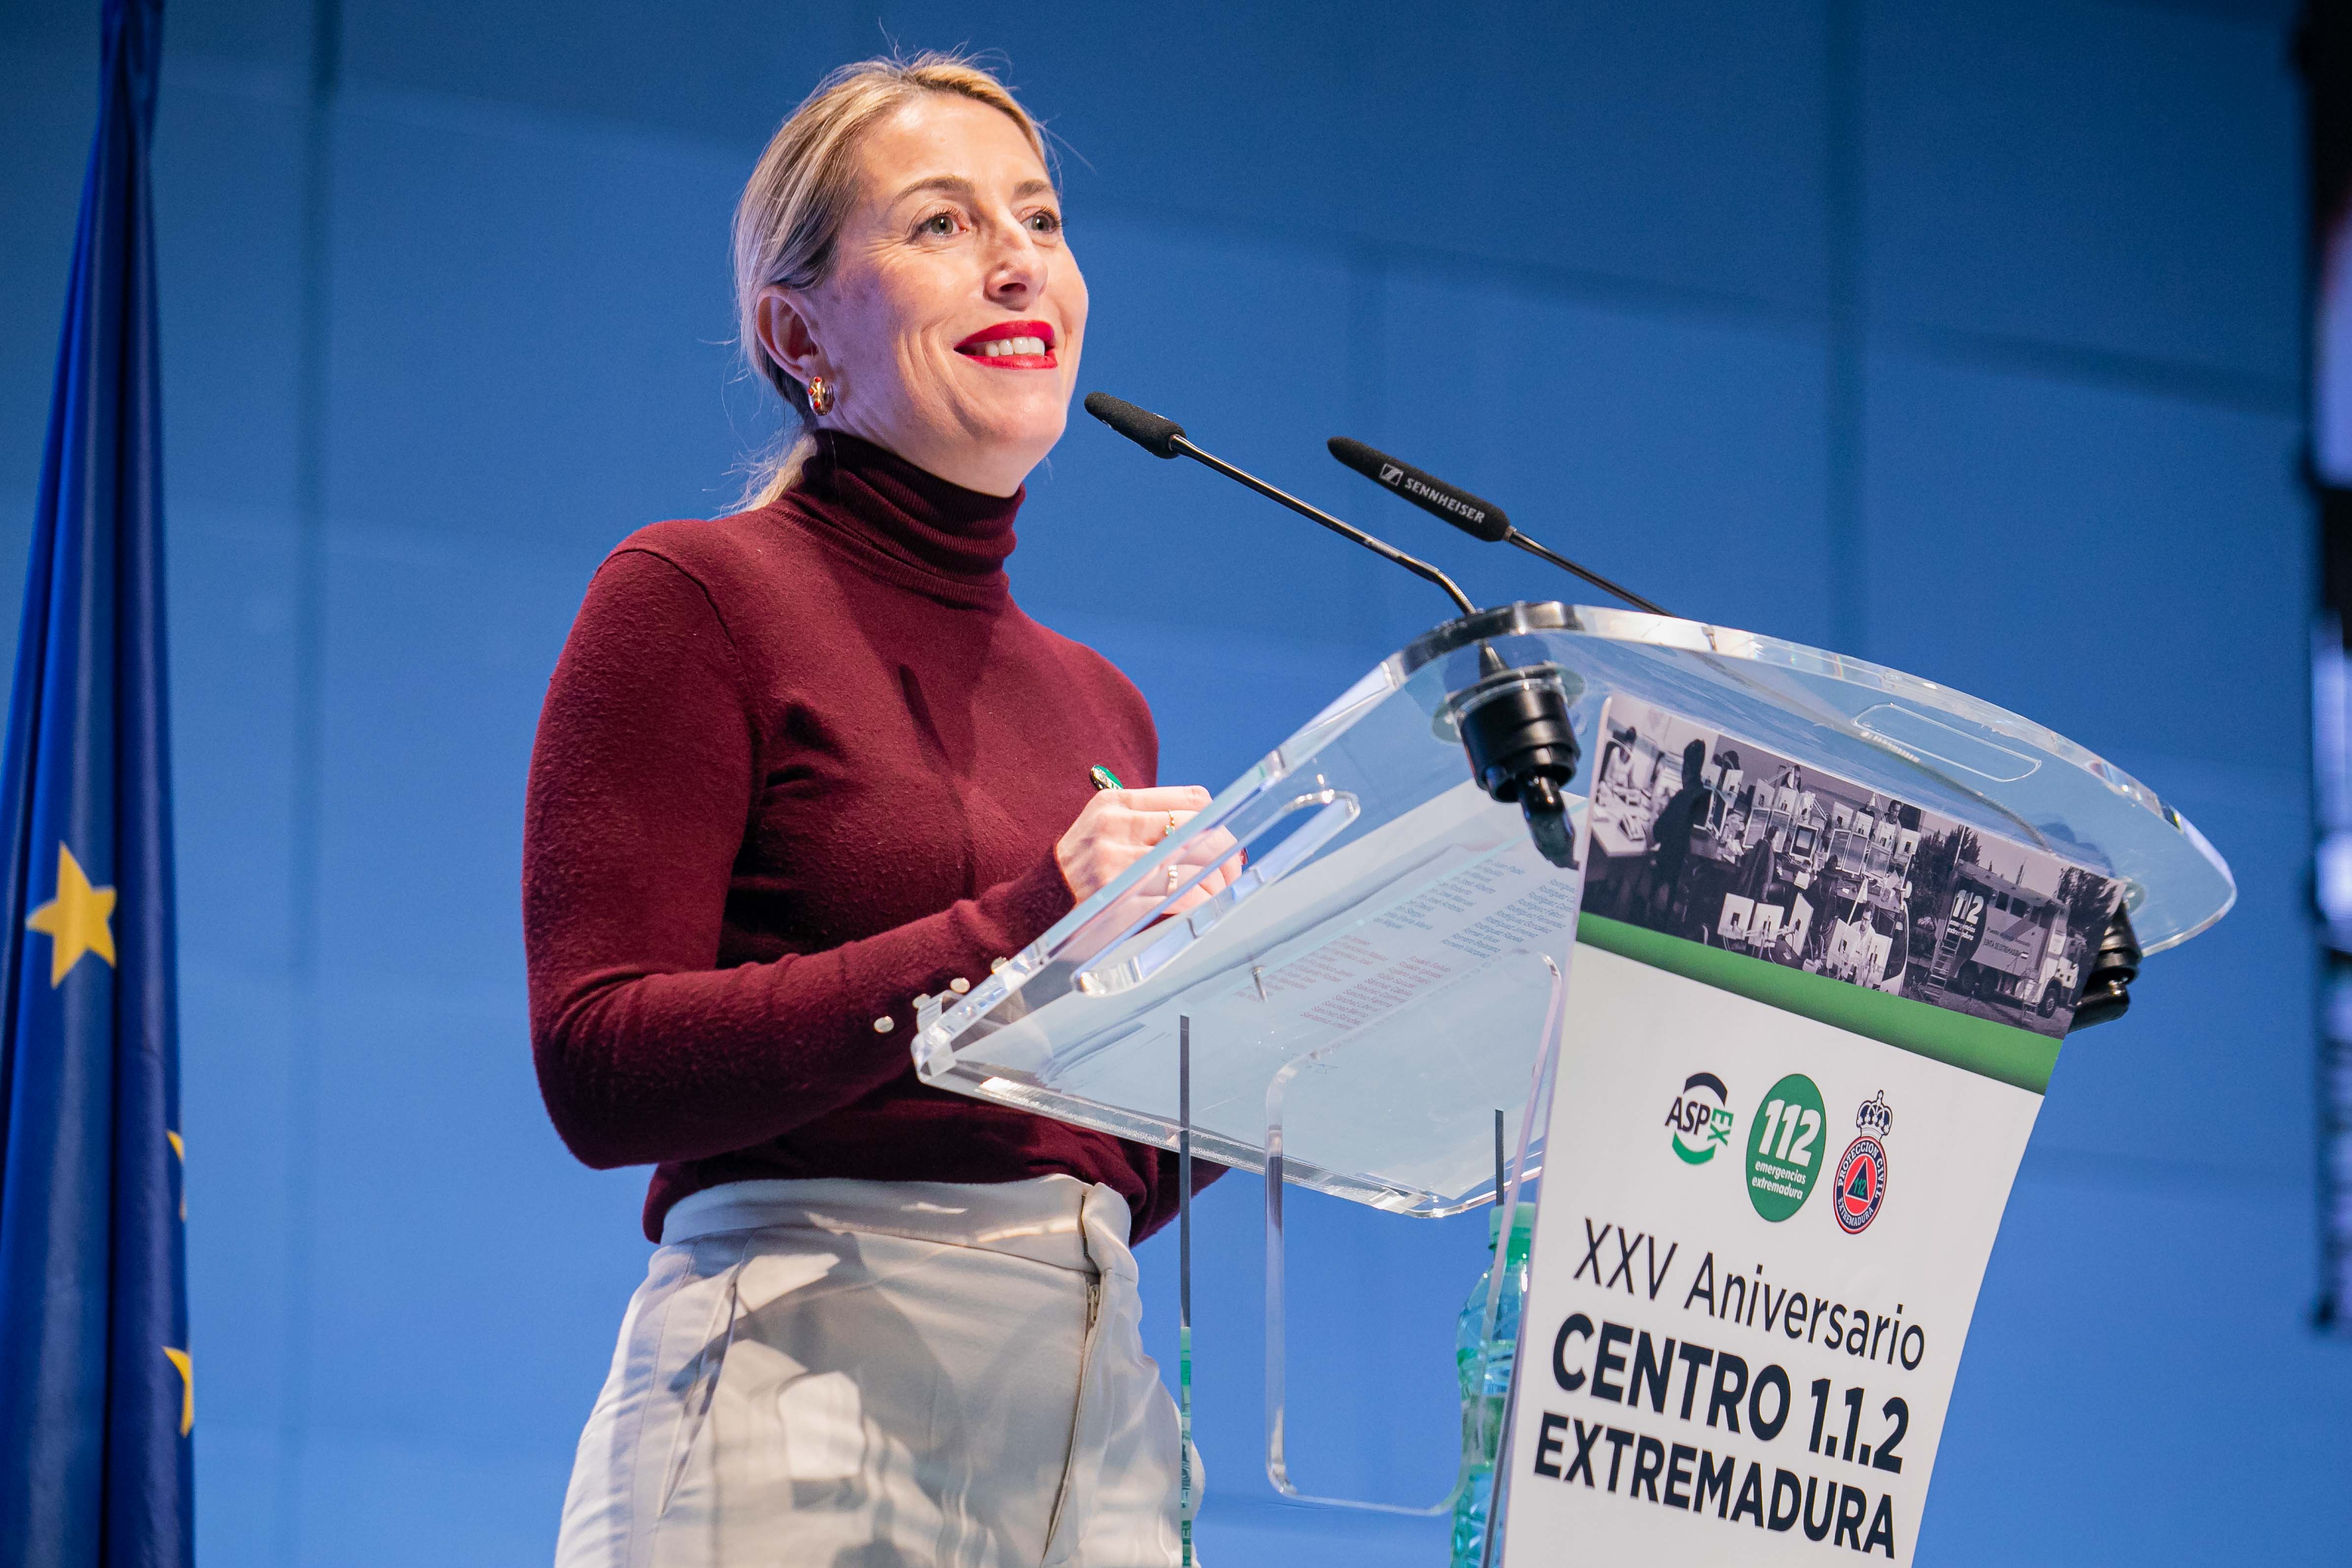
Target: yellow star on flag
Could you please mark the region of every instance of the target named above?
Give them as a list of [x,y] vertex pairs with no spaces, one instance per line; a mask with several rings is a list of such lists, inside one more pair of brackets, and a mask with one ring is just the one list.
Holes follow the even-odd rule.
[[85,952],[94,952],[112,967],[117,959],[109,921],[118,897],[113,887],[94,888],[69,849],[60,841],[56,897],[32,911],[26,923],[28,929],[52,937],[52,987],[58,987]]
[[188,1352],[165,1345],[162,1350],[181,1377],[184,1392],[179,1433],[184,1437],[189,1435],[193,1426],[193,1389],[192,1359]]

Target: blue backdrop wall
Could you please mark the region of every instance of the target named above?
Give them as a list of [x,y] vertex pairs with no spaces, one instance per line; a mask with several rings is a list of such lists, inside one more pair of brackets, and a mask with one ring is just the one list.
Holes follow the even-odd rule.
[[[1564,586],[1381,500],[1319,453],[1339,431],[1391,446],[1499,500],[1540,535],[1705,618],[1853,650],[2012,705],[2112,755],[2195,816],[2236,866],[2242,902],[2216,931],[2150,965],[2140,1012],[2068,1047],[1990,1268],[1919,1546],[1923,1563],[2193,1563],[2336,1553],[2352,1525],[2352,1362],[2304,1326],[2315,1289],[2313,968],[2303,900],[2309,516],[2298,485],[2301,144],[2284,4],[1809,0],[1120,6],[478,0],[173,0],[159,149],[202,1545],[214,1564],[500,1564],[544,1560],[572,1447],[646,1252],[635,1223],[643,1175],[576,1168],[543,1123],[528,1060],[516,896],[520,791],[539,697],[586,579],[606,548],[646,520],[721,510],[765,416],[730,365],[724,237],[731,200],[768,131],[825,68],[884,44],[993,46],[1066,143],[1073,239],[1096,294],[1087,380],[1177,413],[1204,441],[1444,561],[1483,598],[1554,595]],[[1013,583],[1029,609],[1121,661],[1156,704],[1170,777],[1220,784],[1443,606],[1431,593],[1192,470],[1160,468],[1085,421],[1034,480]],[[1452,1451],[1450,1316],[1484,1256],[1475,1227],[1317,1212],[1301,1256],[1368,1310],[1301,1344],[1319,1481],[1438,1490]],[[0,24],[0,597],[12,616],[94,85],[95,3],[10,0]],[[1236,1179],[1206,1204],[1201,1327],[1211,1561],[1433,1564],[1441,1531],[1282,1507],[1257,1471],[1256,1190]],[[1156,1345],[1171,1345],[1173,1247],[1144,1248]]]

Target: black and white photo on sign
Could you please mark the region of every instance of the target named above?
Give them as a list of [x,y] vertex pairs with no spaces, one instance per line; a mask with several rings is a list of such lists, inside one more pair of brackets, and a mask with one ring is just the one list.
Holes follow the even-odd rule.
[[2056,1037],[2070,1025],[2086,963],[2112,913],[2117,885],[2037,849],[1973,829],[1898,798],[1798,763],[1756,744],[1649,705],[1613,698],[1606,706],[1586,826],[1590,854],[1586,912]]

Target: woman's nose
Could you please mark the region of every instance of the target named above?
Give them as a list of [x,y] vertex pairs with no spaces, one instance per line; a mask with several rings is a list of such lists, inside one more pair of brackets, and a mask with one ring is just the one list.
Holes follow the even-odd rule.
[[992,270],[988,286],[989,298],[999,303],[1019,306],[1043,290],[1044,270],[1042,262],[1034,258],[1008,258],[999,262]]
[[986,289],[991,300],[1007,304],[1019,304],[1043,290],[1047,262],[1024,230],[1016,228],[995,247],[995,253],[991,257]]

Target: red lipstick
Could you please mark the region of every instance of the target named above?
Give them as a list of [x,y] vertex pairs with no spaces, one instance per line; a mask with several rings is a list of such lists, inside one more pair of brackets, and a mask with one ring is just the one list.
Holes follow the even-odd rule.
[[[1031,320],[1002,322],[972,333],[955,345],[956,352],[985,366],[1012,370],[1032,370],[1058,368],[1054,351],[1056,340],[1053,327],[1045,321]],[[1013,352],[1016,345],[1024,352]]]

